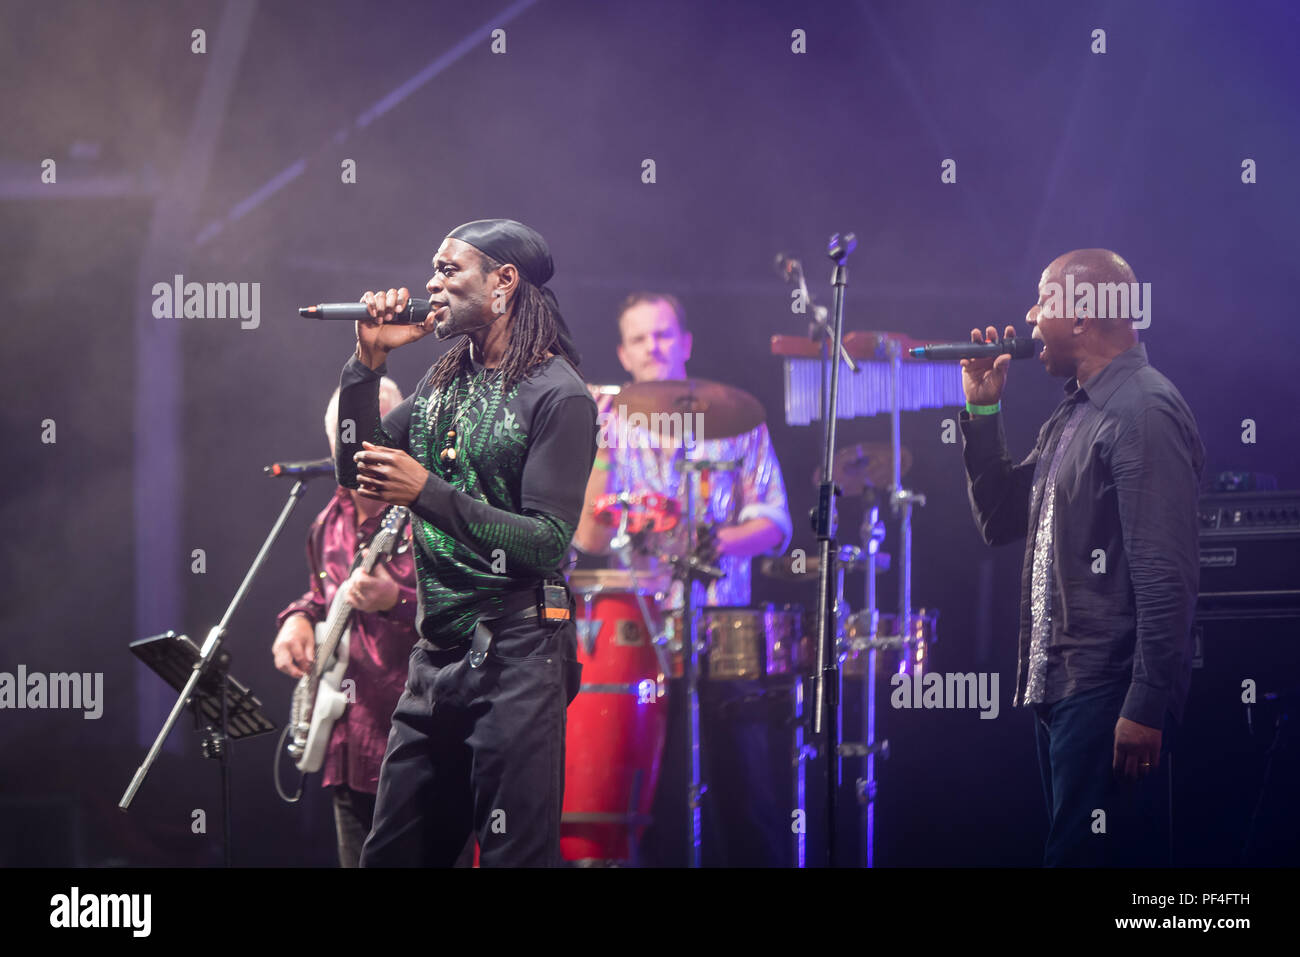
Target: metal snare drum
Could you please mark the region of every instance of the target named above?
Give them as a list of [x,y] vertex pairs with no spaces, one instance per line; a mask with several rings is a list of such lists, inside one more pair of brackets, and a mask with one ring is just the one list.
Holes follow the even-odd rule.
[[919,607],[910,617],[910,626],[904,635],[898,624],[899,616],[893,613],[876,614],[877,626],[873,628],[871,612],[865,611],[852,615],[846,620],[841,648],[841,667],[845,677],[863,677],[867,672],[868,653],[873,647],[884,655],[877,659],[877,673],[896,672],[908,674],[924,672],[928,658],[928,646],[936,639],[939,610]]
[[[700,610],[699,636],[701,641],[702,677],[716,681],[755,680],[786,675],[810,673],[811,646],[802,629],[802,607],[794,605],[779,606],[769,603],[754,607],[732,606],[706,606]],[[683,674],[682,660],[685,632],[680,611],[671,616],[669,647],[673,654],[673,676],[679,678]]]

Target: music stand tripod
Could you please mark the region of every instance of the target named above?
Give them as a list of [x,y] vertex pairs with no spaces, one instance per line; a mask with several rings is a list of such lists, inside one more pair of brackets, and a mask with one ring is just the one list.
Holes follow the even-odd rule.
[[[261,701],[248,688],[229,674],[230,654],[222,650],[212,661],[186,700],[194,715],[195,729],[200,735],[200,749],[204,758],[218,760],[220,773],[223,862],[225,867],[231,866],[231,834],[229,745],[231,741],[273,731],[275,725],[263,714]],[[135,641],[130,646],[132,652],[177,691],[183,692],[190,676],[200,670],[200,649],[186,636],[169,632]]]
[[[303,496],[310,475],[302,475],[294,484],[284,505],[219,623],[210,630],[201,649],[186,638],[158,643],[161,639],[178,637],[172,632],[135,642],[131,648],[180,692],[164,724],[119,802],[119,809],[128,810],[184,707],[196,705],[196,717],[201,709],[221,725],[219,733],[215,728],[204,739],[204,757],[217,757],[221,763],[222,782],[224,863],[230,865],[228,744],[231,737],[230,714],[232,705],[229,687],[233,684],[239,692],[233,696],[239,737],[276,730],[274,725],[260,713],[260,702],[249,694],[247,689],[229,677],[227,664],[213,665],[230,657],[221,648],[230,621],[245,597],[291,513]],[[209,690],[205,695],[195,696],[202,681]]]

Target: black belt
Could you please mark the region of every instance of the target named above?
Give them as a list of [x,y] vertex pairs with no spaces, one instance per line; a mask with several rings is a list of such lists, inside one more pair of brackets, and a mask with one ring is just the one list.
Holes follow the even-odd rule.
[[476,625],[471,641],[469,663],[472,668],[479,668],[485,660],[493,635],[491,629],[506,625],[539,618],[538,585],[508,595],[503,601],[503,612],[499,615],[491,617],[480,617]]

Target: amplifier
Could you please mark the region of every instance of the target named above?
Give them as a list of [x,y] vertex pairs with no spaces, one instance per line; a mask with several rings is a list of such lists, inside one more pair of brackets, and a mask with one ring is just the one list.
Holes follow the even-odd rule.
[[1198,507],[1200,526],[1200,582],[1197,615],[1201,619],[1251,617],[1300,616],[1300,492],[1290,491],[1221,493],[1202,497]]

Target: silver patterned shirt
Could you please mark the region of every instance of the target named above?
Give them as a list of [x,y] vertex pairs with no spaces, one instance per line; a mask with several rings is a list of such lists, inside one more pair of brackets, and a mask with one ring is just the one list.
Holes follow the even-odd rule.
[[[697,460],[740,460],[742,466],[734,472],[711,471],[708,503],[696,502],[696,522],[717,526],[739,524],[757,518],[768,518],[782,531],[783,539],[775,552],[783,551],[790,542],[792,527],[782,473],[765,424],[733,438],[700,440],[683,449],[652,448],[649,441],[636,441],[609,448],[610,466],[606,493],[652,491],[678,500],[683,514],[675,529],[661,533],[646,533],[641,539],[635,566],[639,572],[665,572],[665,563],[657,555],[685,554],[688,530],[686,520],[686,473],[681,468],[681,457]],[[706,605],[749,606],[751,598],[751,562],[747,557],[723,556],[717,562],[725,576],[711,583],[702,597]],[[682,585],[673,582],[667,603],[673,608],[681,605]],[[618,559],[611,558],[610,565],[619,568]]]

